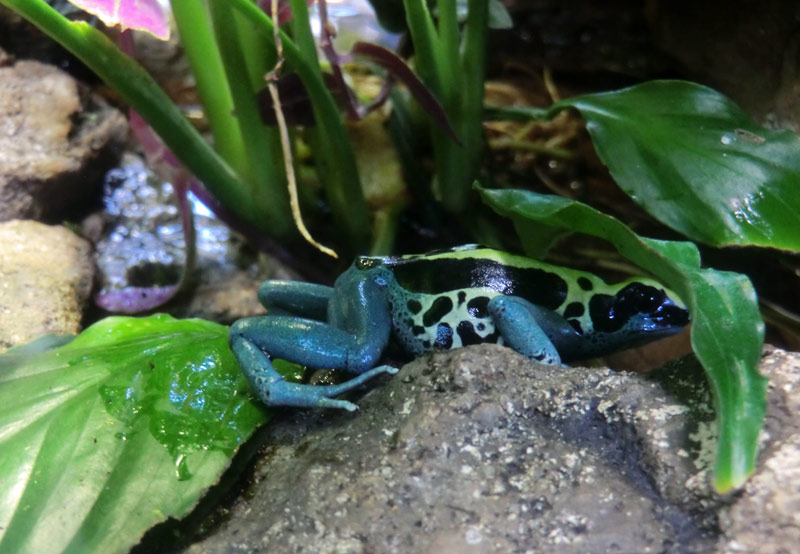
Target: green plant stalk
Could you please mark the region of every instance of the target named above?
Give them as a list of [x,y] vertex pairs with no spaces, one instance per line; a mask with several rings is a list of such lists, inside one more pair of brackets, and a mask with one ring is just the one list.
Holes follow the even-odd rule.
[[271,233],[269,223],[254,209],[250,200],[247,186],[196,130],[153,79],[140,65],[120,51],[106,36],[84,22],[70,22],[41,0],[0,0],[1,3],[16,11],[72,53],[119,93],[123,100],[141,115],[163,140],[170,149],[209,190],[222,203],[234,214],[260,230]]
[[[320,178],[323,182],[335,224],[342,230],[351,253],[366,251],[369,242],[370,220],[360,183],[356,163],[342,117],[334,100],[324,83],[319,65],[308,60],[295,43],[285,33],[281,32],[284,58],[289,66],[297,72],[311,100],[316,124],[314,131],[320,138],[317,144],[312,144]],[[273,24],[269,17],[247,0],[230,0],[230,4],[242,14],[256,24],[256,29],[269,40],[273,41]],[[306,19],[299,15],[307,13],[305,3],[292,1],[292,7],[296,19]]]
[[444,136],[442,148],[447,152],[447,159],[450,163],[448,174],[441,184],[446,197],[454,197],[451,211],[463,211],[473,182],[479,171],[483,158],[483,138],[482,115],[486,59],[486,37],[488,29],[488,2],[484,0],[470,0],[468,4],[468,13],[459,60],[460,73],[457,88],[463,92],[452,100],[459,110],[456,119],[461,146]]
[[288,215],[288,197],[281,162],[282,158],[277,130],[268,128],[262,123],[244,54],[239,42],[238,27],[235,18],[236,14],[226,0],[209,0],[208,5],[212,25],[225,71],[234,106],[234,113],[239,122],[247,158],[248,170],[243,177],[249,185],[250,200],[268,219],[275,235],[284,236],[294,227]]
[[319,62],[316,43],[310,24],[310,16],[306,2],[302,0],[289,0],[291,7],[293,16],[291,22],[293,37],[299,53],[310,67],[316,67],[319,71],[319,77],[322,78],[321,70],[319,70]]
[[442,55],[443,49],[432,18],[425,0],[403,0],[404,4],[408,27],[415,49],[414,64],[417,71],[425,83],[442,102],[444,93],[442,79],[443,67],[447,64]]
[[[343,231],[352,252],[366,251],[369,235],[369,215],[363,196],[355,160],[343,121],[335,102],[324,83],[319,65],[308,62],[296,44],[281,30],[280,34],[283,47],[283,54],[287,63],[300,77],[312,102],[317,132],[325,139],[320,148],[314,151],[318,166],[322,168],[319,174],[325,185],[329,203],[336,223]],[[245,17],[255,24],[255,29],[273,44],[273,27],[271,19],[249,0],[229,0],[229,4]],[[302,9],[292,4],[293,13],[308,13],[304,3]]]
[[485,73],[485,45],[488,16],[488,3],[484,0],[470,0],[463,38],[459,44],[455,4],[454,0],[439,0],[439,32],[437,36],[430,14],[423,0],[404,0],[408,24],[415,47],[415,62],[422,78],[440,100],[461,142],[454,142],[451,137],[436,127],[430,128],[436,164],[436,173],[433,187],[435,196],[448,212],[459,213],[466,209],[473,181],[480,167],[483,144],[481,121],[484,77]]
[[369,256],[383,256],[391,254],[394,250],[395,239],[397,235],[397,227],[399,217],[405,207],[402,202],[398,202],[382,208],[376,211],[374,221],[374,239],[369,252]]
[[454,99],[453,96],[460,92],[451,86],[457,82],[459,69],[458,65],[447,63],[459,59],[459,26],[456,5],[456,0],[438,0],[438,22],[441,58],[439,62],[439,70],[442,75],[443,82],[448,84],[445,91],[448,95],[447,102],[452,103]]
[[319,177],[323,184],[335,226],[346,235],[347,241],[342,244],[349,250],[341,253],[346,256],[368,251],[371,228],[370,217],[364,197],[355,157],[341,113],[324,83],[317,55],[316,45],[310,25],[307,3],[303,0],[290,0],[293,16],[292,23],[293,36],[297,46],[296,50],[284,41],[284,52],[288,64],[297,71],[305,86],[312,102],[316,125],[308,130],[307,135]]
[[235,20],[239,45],[244,58],[252,90],[259,91],[265,88],[265,75],[273,69],[277,60],[275,50],[271,42],[255,29],[252,23],[239,13],[235,11]]
[[238,121],[233,115],[233,102],[226,81],[225,73],[213,34],[206,9],[198,7],[196,0],[172,0],[170,4],[183,48],[195,79],[197,93],[203,105],[205,115],[214,140],[214,148],[239,175],[243,175],[242,171],[246,168],[246,155],[241,131]]

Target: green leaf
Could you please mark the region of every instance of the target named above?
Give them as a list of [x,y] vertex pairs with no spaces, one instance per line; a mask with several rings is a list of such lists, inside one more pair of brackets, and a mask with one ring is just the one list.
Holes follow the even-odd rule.
[[688,242],[657,241],[640,237],[619,221],[578,202],[555,196],[540,195],[529,191],[480,189],[484,201],[500,214],[511,218],[518,227],[534,233],[536,224],[541,223],[549,233],[554,227],[593,235],[610,241],[622,255],[656,276],[677,293],[689,308],[692,319],[691,339],[695,353],[705,369],[714,396],[717,416],[718,446],[714,469],[714,486],[721,494],[741,486],[754,469],[758,438],[766,408],[766,380],[757,371],[763,340],[764,327],[759,313],[754,290],[748,278],[744,275],[701,268],[699,255],[695,245]]
[[0,488],[0,552],[126,552],[149,527],[169,517],[180,518],[189,512],[206,489],[214,484],[237,448],[267,416],[264,410],[251,398],[248,387],[227,345],[227,327],[199,320],[176,320],[163,314],[142,319],[114,317],[98,322],[68,344],[43,352],[34,347],[16,349],[0,356]]
[[683,81],[653,81],[620,91],[569,98],[552,106],[550,115],[569,106],[580,110],[598,153],[621,188],[658,220],[692,239],[712,245],[755,245],[800,251],[800,140],[793,132],[767,130],[753,122],[745,112],[724,96],[709,88]]

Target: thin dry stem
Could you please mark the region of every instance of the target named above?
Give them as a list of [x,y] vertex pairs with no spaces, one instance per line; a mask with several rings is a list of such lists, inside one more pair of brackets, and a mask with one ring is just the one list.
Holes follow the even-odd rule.
[[274,24],[274,39],[277,57],[275,67],[266,75],[267,85],[272,101],[279,132],[287,180],[287,184],[290,200],[290,205],[294,221],[300,233],[306,241],[319,250],[324,253],[338,259],[337,252],[321,244],[314,239],[306,227],[301,214],[291,148],[288,130],[282,109],[278,89],[275,83],[283,63],[282,44],[279,32],[278,19],[278,2],[273,0],[271,14]]

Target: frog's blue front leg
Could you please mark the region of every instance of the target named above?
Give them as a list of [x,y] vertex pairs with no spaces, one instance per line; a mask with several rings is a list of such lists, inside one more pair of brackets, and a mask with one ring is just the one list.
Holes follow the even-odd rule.
[[327,315],[328,303],[334,292],[332,287],[317,284],[294,281],[269,280],[262,283],[258,290],[258,299],[270,315],[291,315],[324,321]]
[[[346,369],[348,357],[348,343],[352,343],[352,339],[339,330],[320,322],[282,316],[249,318],[237,321],[231,329],[230,336],[231,345],[238,362],[254,390],[264,404],[273,406],[320,407],[342,408],[352,411],[358,408],[350,402],[332,398],[359,386],[378,374],[396,372],[395,368],[381,366],[365,372],[340,385],[326,386],[307,385],[287,382],[272,366],[270,356],[280,358],[315,367]],[[336,343],[339,348],[331,348]],[[296,332],[303,335],[291,335]]]
[[575,332],[569,324],[557,314],[551,310],[535,305],[528,301],[519,297],[501,295],[493,298],[488,305],[488,310],[505,342],[512,348],[527,357],[548,365],[561,365],[561,358],[551,337],[557,340],[562,335],[569,340]]

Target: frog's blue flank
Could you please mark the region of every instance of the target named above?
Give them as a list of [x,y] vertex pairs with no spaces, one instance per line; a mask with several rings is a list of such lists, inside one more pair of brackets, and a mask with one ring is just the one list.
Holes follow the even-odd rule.
[[[395,367],[375,366],[392,335],[413,356],[432,349],[450,349],[483,342],[504,344],[530,358],[548,364],[602,355],[678,332],[690,320],[687,310],[656,282],[640,277],[610,286],[593,274],[563,268],[500,251],[469,245],[445,251],[401,257],[360,257],[331,287],[287,281],[265,281],[257,294],[270,315],[239,320],[230,329],[230,343],[237,360],[264,404],[355,409],[355,404],[334,398],[379,374],[396,372]],[[310,367],[348,370],[358,376],[335,387],[286,383],[271,365],[271,358],[282,358]]]

